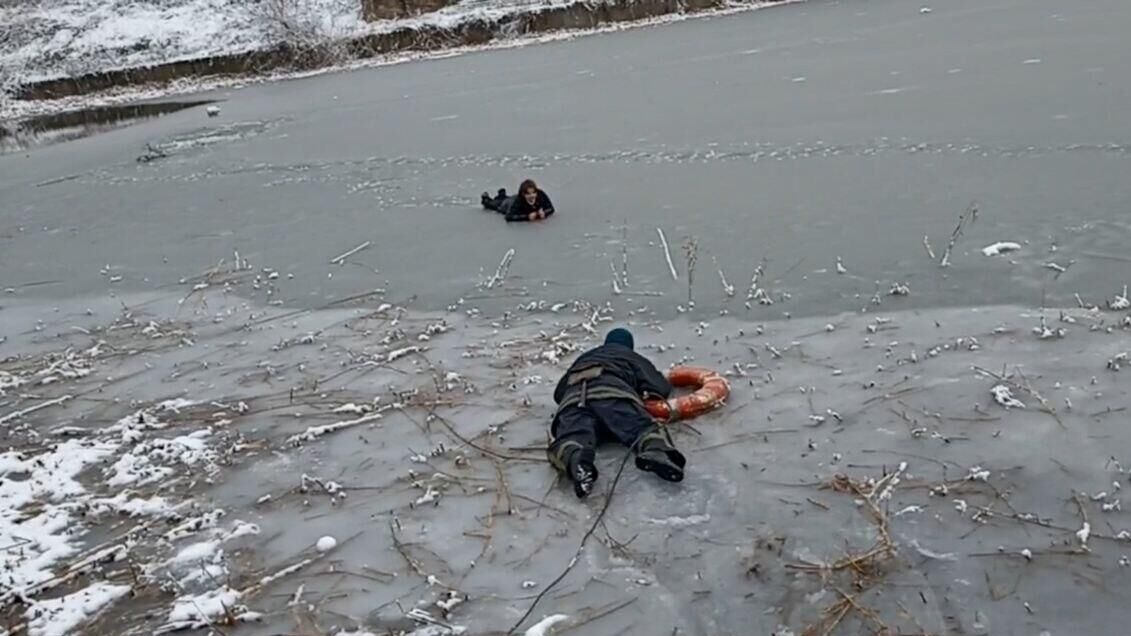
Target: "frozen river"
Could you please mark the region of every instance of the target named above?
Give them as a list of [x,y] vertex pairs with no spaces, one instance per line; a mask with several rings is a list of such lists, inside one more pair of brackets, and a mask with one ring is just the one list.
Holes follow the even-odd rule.
[[[3,543],[5,625],[38,633],[134,633],[240,620],[230,634],[500,634],[560,613],[559,634],[994,634],[1118,634],[1127,602],[1131,523],[1120,507],[1129,439],[1126,431],[1131,149],[1129,4],[1107,0],[1071,5],[1043,0],[949,0],[931,8],[896,0],[807,3],[535,46],[270,84],[200,97],[222,100],[217,118],[194,108],[87,138],[0,157],[0,421],[12,451],[1,455],[0,539]],[[611,324],[629,324],[660,367],[687,361],[728,372],[734,391],[725,409],[675,431],[691,462],[686,482],[665,485],[628,466],[606,513],[601,511],[622,453],[602,452],[599,495],[580,503],[555,482],[543,454],[552,380]],[[560,212],[544,225],[509,225],[478,209],[478,192],[516,184],[531,175],[550,192]],[[694,311],[687,310],[687,241],[695,241]],[[576,554],[574,568],[518,621]],[[665,231],[678,281],[670,274],[657,229]],[[962,217],[947,268],[938,263]],[[314,548],[323,535],[337,538],[326,553]],[[748,302],[751,274],[761,265],[755,296]]]
[[[561,285],[592,300],[611,294],[609,259],[620,260],[625,236],[634,288],[683,296],[686,282],[670,280],[655,229],[664,228],[678,266],[685,237],[699,240],[698,305],[715,307],[724,299],[713,258],[740,290],[762,259],[774,292],[792,294],[792,315],[839,311],[899,280],[911,285],[910,305],[1069,302],[1081,282],[1116,292],[1128,268],[1105,257],[1126,250],[1130,119],[1124,115],[1131,84],[1121,17],[1131,12],[1125,3],[1103,0],[1072,8],[1050,1],[949,2],[924,15],[915,3],[883,1],[809,3],[558,43],[267,85],[223,94],[221,117],[210,119],[198,108],[81,141],[0,158],[0,198],[3,202],[0,260],[4,286],[60,280],[25,292],[56,297],[107,289],[98,269],[110,264],[124,289],[149,291],[235,252],[294,274],[299,283],[286,301],[310,306],[386,279],[426,308],[442,308],[473,285],[481,269],[491,272],[507,249],[515,248],[514,270],[529,285]],[[480,191],[516,185],[527,174],[547,188],[561,213],[544,227],[508,226],[476,208]],[[922,237],[928,236],[938,262],[959,215],[974,201],[982,212],[958,242],[950,270],[940,271],[927,256]],[[326,276],[328,260],[368,239],[373,247],[354,259],[366,265]],[[1000,240],[1024,244],[1011,259],[986,260],[979,249]],[[147,142],[169,156],[139,165]],[[852,283],[833,275],[839,255]],[[1045,266],[1051,261],[1070,269],[1063,276]],[[776,307],[755,314],[758,318],[781,315]]]

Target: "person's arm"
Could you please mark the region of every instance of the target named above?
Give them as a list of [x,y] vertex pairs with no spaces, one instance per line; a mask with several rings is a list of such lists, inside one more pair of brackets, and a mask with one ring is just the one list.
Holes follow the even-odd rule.
[[638,354],[634,354],[637,370],[637,391],[643,395],[650,394],[667,399],[674,389],[664,374],[658,370],[650,360]]
[[516,196],[511,200],[510,204],[505,213],[505,220],[508,222],[524,222],[529,221],[529,214],[526,210],[526,207],[520,196]]
[[565,374],[562,375],[557,384],[554,391],[553,397],[556,404],[560,404],[565,394],[567,387],[568,389],[567,379],[571,370],[567,370]]
[[540,199],[538,203],[540,208],[543,211],[545,219],[553,215],[555,211],[551,200],[545,192],[540,191],[539,195]]

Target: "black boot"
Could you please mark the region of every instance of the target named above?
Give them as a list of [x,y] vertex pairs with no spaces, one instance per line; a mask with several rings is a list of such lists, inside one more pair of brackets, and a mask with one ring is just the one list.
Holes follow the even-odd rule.
[[674,448],[668,435],[662,429],[656,428],[643,434],[637,444],[637,455],[635,461],[637,468],[655,474],[666,481],[679,482],[683,480],[686,461],[684,455]]
[[490,208],[490,204],[494,201],[486,191],[481,194],[481,203],[484,208]]
[[567,461],[568,475],[573,484],[575,495],[579,498],[584,498],[591,492],[598,477],[598,472],[594,463],[595,455],[592,450],[576,450],[570,454]]
[[496,198],[500,200],[505,199],[507,196],[506,190],[505,188],[501,188],[497,191],[497,195]]

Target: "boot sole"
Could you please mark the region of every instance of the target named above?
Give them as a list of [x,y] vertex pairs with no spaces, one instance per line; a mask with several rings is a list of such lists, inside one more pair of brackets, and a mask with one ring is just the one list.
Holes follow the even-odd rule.
[[660,478],[670,482],[680,482],[684,479],[684,474],[682,470],[666,463],[652,461],[646,458],[638,458],[636,460],[636,465],[639,469],[656,474]]
[[576,481],[573,481],[573,488],[576,496],[580,499],[587,497],[591,492],[599,475],[595,465],[588,463],[583,463],[582,466],[584,466],[593,477],[589,483],[589,490],[588,492],[582,489],[581,484]]

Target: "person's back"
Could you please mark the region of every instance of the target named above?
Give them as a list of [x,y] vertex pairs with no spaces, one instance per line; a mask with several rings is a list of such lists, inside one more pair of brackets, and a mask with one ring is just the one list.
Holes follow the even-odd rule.
[[645,396],[670,397],[672,388],[666,377],[648,360],[634,351],[633,336],[625,329],[614,329],[608,335],[604,344],[584,353],[574,362],[555,387],[554,398],[559,406],[551,426],[552,443],[547,451],[552,464],[573,482],[576,496],[583,497],[589,494],[598,475],[595,463],[596,445],[601,438],[616,439],[636,453],[636,466],[669,481],[681,481],[686,460],[674,447],[665,430],[658,426],[644,408],[643,400]]
[[600,377],[600,383],[623,391],[634,396],[644,396],[648,394],[666,398],[671,392],[670,384],[651,362],[630,348],[618,343],[606,343],[585,352],[576,359],[567,372],[559,381],[555,389],[554,398],[559,405],[569,388],[568,380],[574,372],[599,365],[603,371]]

